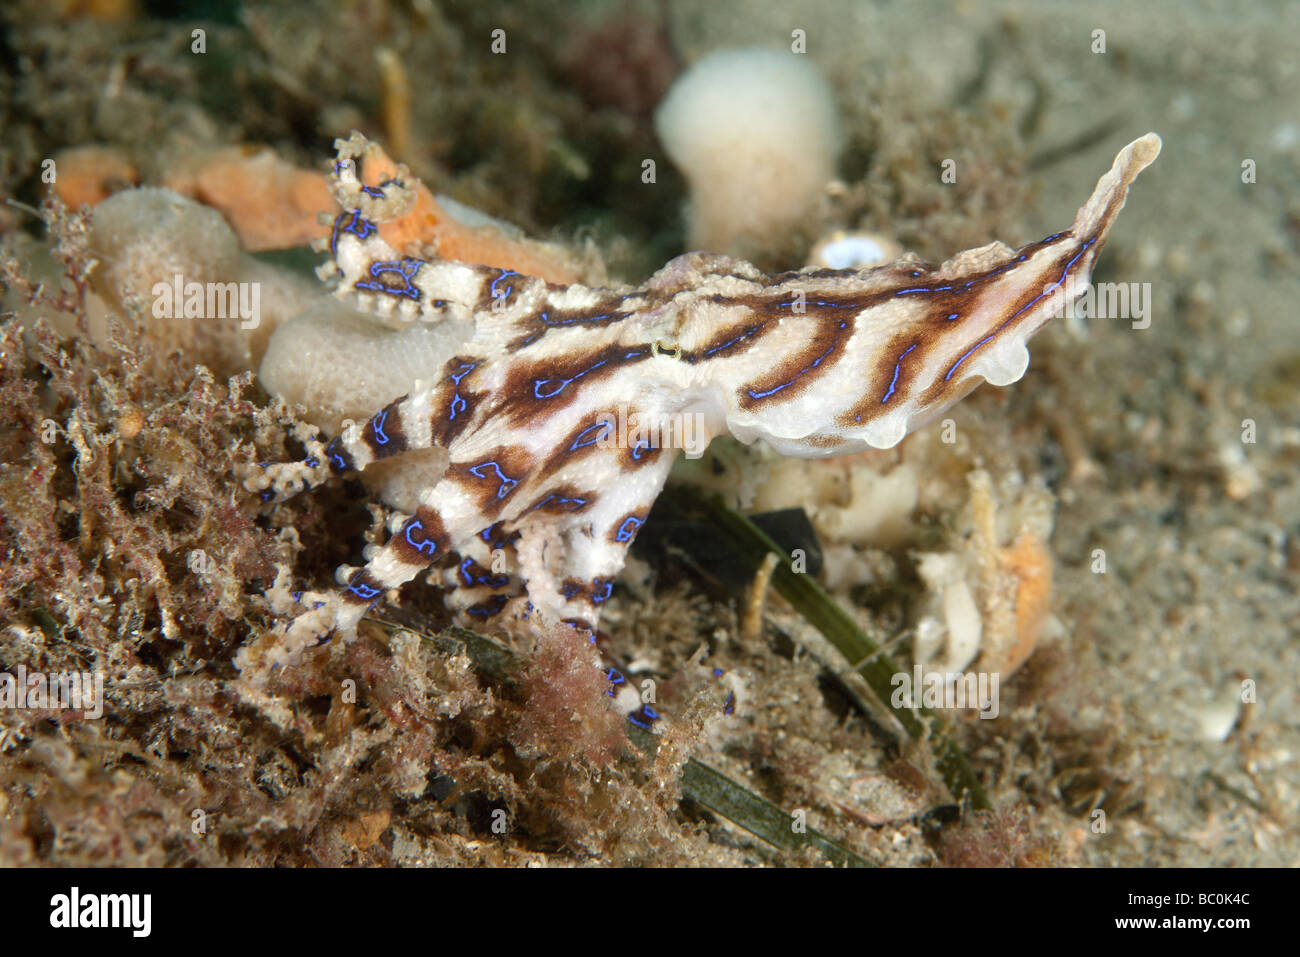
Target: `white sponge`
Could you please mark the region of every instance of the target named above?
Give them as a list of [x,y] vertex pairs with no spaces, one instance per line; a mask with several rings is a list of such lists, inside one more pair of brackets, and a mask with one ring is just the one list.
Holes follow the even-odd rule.
[[788,231],[807,232],[822,189],[833,178],[841,137],[836,106],[827,83],[804,55],[778,49],[740,48],[715,51],[697,63],[676,80],[655,114],[656,130],[669,156],[690,183],[689,241],[693,248],[748,257],[759,251],[781,245]]

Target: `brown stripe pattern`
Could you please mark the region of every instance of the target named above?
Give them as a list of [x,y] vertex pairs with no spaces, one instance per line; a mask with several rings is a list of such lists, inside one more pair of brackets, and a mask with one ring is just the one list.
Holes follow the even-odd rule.
[[[411,450],[445,448],[449,465],[420,495],[421,504],[363,569],[351,573],[341,597],[349,607],[365,606],[442,557],[457,552],[460,564],[446,566],[450,605],[470,618],[499,615],[595,628],[632,541],[662,486],[679,449],[655,447],[624,433],[628,409],[690,423],[672,435],[731,433],[745,442],[762,439],[783,453],[817,457],[891,445],[984,380],[1003,385],[1020,377],[1028,358],[1024,343],[1060,309],[1063,285],[1086,280],[1133,180],[1158,154],[1160,140],[1150,133],[1123,149],[1067,230],[1014,250],[997,243],[958,254],[937,267],[910,257],[872,271],[813,269],[770,276],[732,258],[695,252],[674,259],[637,290],[559,286],[499,268],[411,259],[386,245],[376,229],[338,229],[332,238],[333,270],[342,288],[379,289],[366,303],[433,321],[464,321],[466,332],[423,389],[388,405],[361,428],[329,444],[330,464],[283,466],[262,487],[289,489]],[[377,218],[382,188],[359,196],[345,168],[334,177],[341,204]],[[492,551],[508,553],[511,575],[492,574]],[[355,622],[356,611],[339,615],[339,626]]]

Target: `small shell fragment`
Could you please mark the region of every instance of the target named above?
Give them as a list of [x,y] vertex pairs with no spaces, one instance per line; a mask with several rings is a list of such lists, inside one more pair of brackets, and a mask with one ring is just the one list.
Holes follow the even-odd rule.
[[808,265],[831,269],[872,268],[893,262],[902,256],[902,248],[891,239],[880,234],[858,231],[849,232],[840,230],[824,238],[814,247],[809,256]]

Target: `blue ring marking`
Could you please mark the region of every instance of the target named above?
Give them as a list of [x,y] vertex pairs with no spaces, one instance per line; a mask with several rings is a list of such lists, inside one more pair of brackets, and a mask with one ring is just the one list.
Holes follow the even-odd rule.
[[943,381],[949,381],[957,368],[963,362],[972,354],[983,345],[997,336],[1001,329],[999,329],[980,340],[958,359],[949,370],[945,376]]
[[724,343],[705,351],[704,355],[707,357],[711,356],[717,352],[727,348],[744,339],[750,338],[757,332],[759,327],[755,326],[750,328],[745,332]]
[[778,303],[778,307],[792,307],[798,304],[805,306],[811,305],[825,308],[840,309],[861,308],[861,304],[856,302],[842,303],[826,300],[813,300],[811,303],[806,300],[801,302],[795,298],[787,302]]
[[615,537],[616,541],[623,543],[631,542],[639,528],[643,524],[643,520],[634,515],[629,515],[624,519],[616,533]]
[[550,320],[548,311],[541,313],[539,317],[544,324],[551,327],[561,327],[580,323],[591,322],[595,322],[607,319],[616,314],[613,313],[604,313],[596,315],[575,316],[567,319],[557,320]]
[[[543,311],[539,317],[545,326],[552,327],[560,327],[589,322],[597,322],[608,319],[619,319],[626,318],[627,313],[620,311],[609,312],[593,315],[579,315],[559,320],[550,320],[548,311]],[[625,301],[631,296],[621,296],[619,302]]]
[[383,429],[388,412],[386,409],[372,417],[371,424],[377,443],[381,445],[386,445],[390,441]]
[[[295,602],[301,604],[302,591],[295,592],[291,592],[291,596]],[[324,602],[318,602],[313,603],[313,609],[319,608],[323,606]]]
[[735,707],[735,694],[733,691],[729,696],[724,707],[724,714],[729,715],[733,714]]
[[347,585],[347,590],[365,600],[370,600],[374,599],[381,594],[381,590],[361,583]]
[[310,468],[315,468],[319,466],[319,460],[314,456],[312,456],[303,461],[305,465]]
[[584,376],[590,372],[607,364],[609,360],[602,360],[569,378],[559,377],[560,385],[552,391],[545,393],[541,391],[544,384],[558,381],[554,378],[540,379],[534,381],[534,394],[536,398],[546,399],[556,396],[569,384]]
[[955,289],[957,287],[949,285],[950,286],[923,287],[919,287],[896,291],[893,295],[905,295],[917,293],[948,291]]
[[[449,420],[454,420],[458,414],[468,407],[467,401],[456,391],[453,395],[450,405]],[[457,388],[462,379],[471,371],[477,367],[478,363],[462,363],[456,372],[452,373],[449,378]]]
[[384,198],[385,194],[382,189],[376,187],[372,187],[362,183],[360,186],[361,191],[372,197],[379,198]]
[[998,335],[1020,314],[1034,305],[1061,285],[1067,277],[1070,269],[1085,254],[1089,247],[1095,243],[1097,237],[1094,236],[1081,246],[1080,250],[1076,254],[1065,266],[1059,279],[1032,300],[1001,323],[998,328],[975,344],[955,362],[944,377],[944,381],[949,381],[956,370],[969,356],[986,343]]
[[[608,438],[614,427],[614,423],[606,419],[583,430],[575,439],[569,450],[571,452],[594,445]],[[585,436],[597,429],[605,430],[600,435],[584,440]]]
[[[615,668],[611,667],[605,676],[612,686],[616,686],[626,683],[624,676]],[[607,690],[608,697],[616,697],[616,693],[613,687]]]
[[487,543],[494,549],[498,549],[503,548],[510,544],[520,536],[520,532],[515,532],[505,537],[498,538],[494,543],[492,536],[498,532],[502,524],[500,521],[480,531],[479,536],[483,542]]
[[510,478],[503,473],[498,463],[494,461],[488,461],[468,469],[469,473],[480,479],[489,478],[480,470],[491,466],[500,482],[497,494],[498,499],[504,498],[518,484],[517,480]]
[[834,350],[834,346],[831,346],[819,357],[815,361],[795,375],[791,380],[765,392],[756,393],[752,390],[746,390],[750,397],[756,399],[764,398],[783,390],[796,382],[799,378],[818,365]]
[[600,585],[600,594],[593,590],[592,601],[597,604],[602,603],[608,599],[612,594],[612,581],[607,580],[602,583],[602,580],[597,578],[592,580],[593,589]]
[[499,594],[493,596],[485,602],[479,605],[466,609],[467,614],[483,617],[490,617],[494,616],[500,612],[506,603],[508,597]]
[[[419,301],[423,293],[414,286],[412,281],[419,269],[426,264],[424,260],[407,257],[400,261],[375,262],[370,265],[369,270],[372,281],[359,281],[354,284],[357,289],[389,294],[399,296],[404,296],[414,301]],[[386,273],[396,273],[402,277],[405,287],[401,289],[393,288],[377,278]]]
[[553,499],[559,500],[555,503],[561,505],[570,504],[577,506],[569,511],[577,511],[581,508],[586,506],[588,500],[581,498],[566,498],[556,493],[552,493],[529,508],[529,512],[540,509],[550,504]]
[[508,276],[518,276],[522,274],[506,269],[502,268],[500,273],[492,282],[490,288],[490,294],[492,298],[504,301],[510,296],[513,286],[508,286],[503,294],[498,295],[496,291],[497,283]]
[[348,463],[342,456],[343,444],[341,436],[336,436],[326,447],[325,452],[336,469],[342,472],[348,471],[350,467]]
[[1021,254],[1020,256],[1004,265],[979,276],[967,282],[961,287],[962,291],[967,290],[978,283],[986,281],[1002,273],[1011,269],[1028,258],[1028,254]]
[[639,439],[633,446],[631,450],[633,460],[640,461],[642,452],[653,447],[647,439]]
[[[359,209],[354,209],[349,211],[345,210],[336,217],[331,234],[330,246],[331,258],[337,260],[337,241],[341,230],[351,233],[359,239],[365,241],[378,228],[376,224],[362,217]],[[343,222],[344,218],[350,215],[351,219],[345,226]],[[340,276],[342,271],[338,270]]]
[[[655,721],[659,720],[659,715],[650,705],[646,704],[638,711],[628,715],[628,721],[645,730],[650,730],[651,724]],[[644,720],[637,718],[638,714],[645,715]]]
[[[1027,260],[1030,254],[1022,252],[1015,259],[995,269],[981,275],[963,284],[926,287],[915,287],[896,291],[891,295],[905,295],[958,290],[965,291],[1002,273]],[[856,308],[859,303],[840,303],[824,300],[815,300],[809,303],[805,300],[804,305],[813,305],[826,308]],[[1069,231],[1063,231],[1049,236],[1031,245],[1043,247],[1069,235]],[[793,299],[777,304],[782,308],[794,306],[799,300]],[[908,275],[915,278],[925,274],[924,270],[908,270]],[[837,270],[837,272],[851,272],[855,270]],[[1096,239],[1089,241],[1089,246]]]
[[957,319],[960,314],[955,312],[950,314],[946,317],[946,321],[951,321]]
[[473,558],[466,558],[460,564],[459,571],[467,586],[479,585],[491,588],[500,588],[508,585],[510,580],[508,576],[486,574],[476,577],[470,574],[469,566],[475,563]]
[[431,557],[435,557],[438,549],[437,544],[434,540],[427,538],[421,541],[417,541],[411,537],[413,531],[421,531],[425,528],[419,520],[413,518],[408,520],[403,529],[405,540],[418,551]]
[[570,582],[564,584],[561,589],[563,597],[566,599],[571,599],[581,591],[581,587],[578,583]]
[[887,391],[881,400],[882,404],[886,403],[891,398],[895,391],[896,384],[899,378],[902,360],[912,351],[917,347],[918,343],[914,343],[901,353],[896,363],[893,375]]
[[559,394],[573,379],[562,379],[559,387],[553,391],[545,394],[540,391],[544,384],[557,381],[549,378],[542,380],[535,380],[534,385],[534,395],[538,398],[549,398]]

